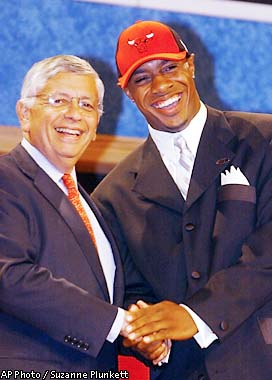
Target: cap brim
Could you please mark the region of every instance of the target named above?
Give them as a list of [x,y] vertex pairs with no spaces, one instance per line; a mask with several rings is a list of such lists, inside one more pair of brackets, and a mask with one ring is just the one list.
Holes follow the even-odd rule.
[[143,58],[137,61],[132,65],[130,67],[123,76],[119,77],[118,80],[118,85],[123,89],[125,88],[131,76],[136,69],[144,63],[154,59],[169,60],[178,61],[184,59],[186,56],[187,52],[185,49],[184,51],[176,53],[159,53],[143,57]]

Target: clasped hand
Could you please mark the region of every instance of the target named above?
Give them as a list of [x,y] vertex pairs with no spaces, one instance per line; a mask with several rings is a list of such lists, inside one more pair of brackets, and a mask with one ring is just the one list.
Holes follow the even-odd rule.
[[196,326],[191,316],[186,309],[181,306],[170,301],[163,301],[153,305],[149,305],[142,301],[138,301],[136,305],[132,305],[126,315],[126,326],[123,333],[125,346],[134,348],[145,357],[152,360],[153,364],[159,364],[168,354],[171,347],[171,340],[186,340],[192,338],[198,331]]

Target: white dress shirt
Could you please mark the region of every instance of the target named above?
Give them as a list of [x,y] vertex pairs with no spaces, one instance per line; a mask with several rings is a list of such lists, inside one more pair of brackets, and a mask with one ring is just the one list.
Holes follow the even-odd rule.
[[[185,129],[179,132],[173,133],[166,132],[157,130],[148,125],[150,134],[159,151],[163,161],[174,181],[177,183],[177,168],[179,164],[180,153],[178,149],[174,144],[175,139],[180,135],[184,138],[195,159],[200,139],[207,117],[207,109],[201,101],[200,109],[198,112]],[[212,342],[219,338],[212,331],[208,325],[192,310],[187,306],[182,304],[181,306],[185,308],[189,312],[195,323],[198,329],[198,333],[194,337],[201,348],[207,348]]]
[[[80,193],[80,198],[83,206],[90,220],[94,233],[99,257],[105,278],[111,303],[113,302],[113,289],[116,266],[115,265],[113,253],[110,244],[98,222],[93,212]],[[56,167],[52,165],[50,161],[38,150],[25,139],[20,143],[37,164],[59,187],[68,196],[68,191],[62,180],[63,173],[59,171]],[[124,310],[118,308],[117,316],[107,337],[107,341],[113,342],[119,334],[124,320]],[[74,167],[71,174],[77,187],[77,181],[75,169]]]
[[180,135],[184,138],[186,142],[188,147],[192,153],[195,159],[200,139],[207,117],[207,110],[204,104],[201,102],[200,110],[191,121],[189,125],[183,130],[179,132],[173,133],[161,131],[155,129],[150,126],[148,126],[151,137],[156,145],[159,151],[163,161],[170,174],[175,182],[177,184],[177,168],[179,165],[180,153],[179,149],[175,145],[175,141]]

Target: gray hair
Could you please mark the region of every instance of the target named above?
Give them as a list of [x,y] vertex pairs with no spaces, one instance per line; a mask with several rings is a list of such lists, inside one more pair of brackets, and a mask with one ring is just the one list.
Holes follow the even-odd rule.
[[21,101],[31,106],[34,102],[32,98],[36,96],[50,78],[61,72],[70,72],[80,74],[88,74],[94,77],[98,93],[98,110],[100,117],[103,113],[104,84],[98,74],[92,66],[85,60],[73,55],[58,55],[44,59],[34,64],[27,73],[24,79],[21,91]]

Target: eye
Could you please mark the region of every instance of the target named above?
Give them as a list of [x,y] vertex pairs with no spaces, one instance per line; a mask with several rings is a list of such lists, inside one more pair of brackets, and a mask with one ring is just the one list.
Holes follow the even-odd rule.
[[150,77],[147,75],[146,74],[142,75],[136,76],[132,78],[133,83],[137,85],[142,85],[148,83],[150,81]]
[[171,63],[166,65],[162,68],[162,72],[165,72],[166,73],[174,71],[178,66],[178,64],[176,63]]
[[94,109],[94,107],[92,103],[88,100],[80,100],[79,102],[79,106],[85,110],[90,111]]
[[62,97],[50,97],[48,98],[48,102],[50,105],[57,106],[64,106],[68,104],[69,102],[69,100]]

